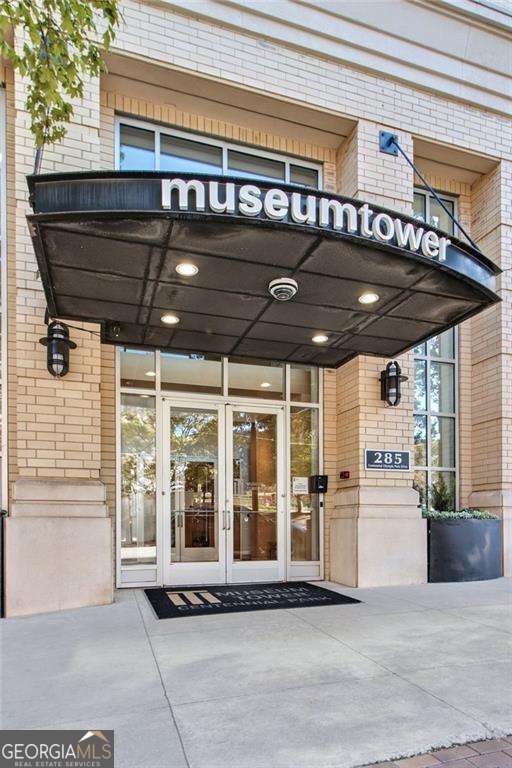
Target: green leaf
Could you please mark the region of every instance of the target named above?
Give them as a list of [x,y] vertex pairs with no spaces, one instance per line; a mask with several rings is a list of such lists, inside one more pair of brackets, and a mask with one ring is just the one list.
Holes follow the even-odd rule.
[[[68,100],[83,97],[85,78],[97,75],[106,69],[102,56],[112,42],[121,19],[118,0],[0,0],[0,53],[7,58],[18,73],[27,79],[26,108],[30,116],[32,132],[37,148],[63,139],[74,110]],[[9,26],[22,34],[23,42],[19,53],[7,42]]]
[[499,519],[497,515],[488,512],[477,508],[463,508],[457,511],[430,509],[423,509],[422,514],[424,518],[434,520],[468,519]]

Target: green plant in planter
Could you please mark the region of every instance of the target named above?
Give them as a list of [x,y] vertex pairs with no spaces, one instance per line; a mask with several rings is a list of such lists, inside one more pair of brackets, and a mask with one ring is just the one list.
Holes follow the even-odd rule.
[[438,478],[431,486],[430,484],[428,496],[431,509],[438,511],[446,511],[453,510],[455,505],[453,494],[442,474]]
[[423,517],[433,520],[471,519],[478,519],[482,520],[491,519],[499,519],[498,516],[481,509],[467,507],[456,511],[454,510],[449,511],[445,510],[429,509],[423,509]]

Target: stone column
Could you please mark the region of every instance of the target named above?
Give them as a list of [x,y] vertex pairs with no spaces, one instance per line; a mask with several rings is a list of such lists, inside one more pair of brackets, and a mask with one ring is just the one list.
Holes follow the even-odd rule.
[[111,546],[111,527],[105,497],[105,486],[99,481],[26,479],[15,481],[10,515],[6,520],[6,612],[9,617],[113,602],[113,589]]
[[472,191],[472,233],[483,252],[500,266],[504,273],[497,279],[496,291],[503,301],[472,319],[472,492],[469,497],[469,505],[483,508],[500,516],[503,520],[504,574],[512,577],[512,161],[502,161],[497,167],[474,184]]
[[[382,447],[413,452],[413,396],[412,357],[408,354],[398,358],[403,372],[410,379],[403,387],[402,403],[396,408],[386,406],[380,399],[379,375],[389,359],[365,356],[360,356],[337,370],[337,446],[338,470],[350,471],[350,479],[338,481],[330,527],[330,579],[353,586],[372,586],[419,583],[426,581],[426,523],[421,517],[418,495],[412,487],[413,472],[366,471],[364,467],[364,449]],[[338,192],[404,212],[412,211],[413,191],[413,174],[403,158],[386,155],[379,151],[378,140],[379,129],[390,129],[368,121],[361,121],[341,148],[338,157]],[[412,155],[412,137],[398,131],[401,145]]]

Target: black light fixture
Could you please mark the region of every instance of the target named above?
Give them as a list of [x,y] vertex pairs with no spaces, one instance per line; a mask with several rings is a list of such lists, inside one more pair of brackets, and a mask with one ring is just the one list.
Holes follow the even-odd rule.
[[386,366],[385,370],[381,371],[380,377],[381,389],[381,400],[385,401],[390,406],[394,407],[398,406],[401,400],[401,383],[408,380],[408,377],[402,375],[400,366],[397,361],[391,361]]
[[47,348],[47,368],[51,375],[58,377],[63,377],[69,372],[69,349],[75,349],[77,345],[69,339],[69,329],[67,325],[59,321],[53,321],[48,324],[47,336],[40,339],[38,342]]

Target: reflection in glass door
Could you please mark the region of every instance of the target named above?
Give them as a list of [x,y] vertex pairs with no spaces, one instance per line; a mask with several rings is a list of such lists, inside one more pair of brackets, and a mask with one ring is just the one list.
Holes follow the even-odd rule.
[[164,535],[165,563],[163,582],[170,585],[185,585],[274,580],[284,579],[285,530],[285,497],[283,439],[283,408],[270,406],[239,408],[217,404],[167,401],[164,411],[166,458],[164,462]]
[[228,405],[227,434],[227,517],[232,524],[228,528],[228,548],[227,579],[234,582],[276,580],[284,578],[284,530],[285,506],[283,476],[282,430],[283,411],[279,408],[236,408]]
[[174,562],[213,561],[218,560],[218,512],[216,486],[218,474],[218,417],[217,412],[186,408],[173,408],[170,417],[171,557]]
[[219,500],[223,498],[223,452],[223,421],[221,409],[217,406],[207,407],[184,403],[166,407],[166,419],[168,458],[166,469],[168,494],[164,528],[167,571],[164,575],[164,582],[174,584],[221,583],[225,581],[225,537],[220,528]]

